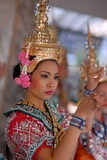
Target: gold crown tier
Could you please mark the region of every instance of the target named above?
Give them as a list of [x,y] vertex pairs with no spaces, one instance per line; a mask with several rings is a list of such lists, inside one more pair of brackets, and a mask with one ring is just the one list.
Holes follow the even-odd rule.
[[21,47],[22,50],[26,52],[29,45],[30,43],[29,51],[29,55],[33,57],[35,57],[31,60],[31,64],[27,67],[27,72],[30,73],[32,72],[38,63],[44,60],[54,60],[58,62],[59,62],[60,54],[60,46],[58,44],[56,39],[52,37],[48,29],[48,18],[47,13],[49,9],[49,6],[47,6],[47,1],[43,0],[40,0],[40,3],[37,4],[35,15],[35,23],[31,31],[27,37],[25,37],[23,45]]

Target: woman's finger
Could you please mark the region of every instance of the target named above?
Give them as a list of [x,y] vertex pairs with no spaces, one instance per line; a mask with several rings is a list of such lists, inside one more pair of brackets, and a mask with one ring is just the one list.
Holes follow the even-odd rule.
[[82,67],[88,75],[88,73],[93,73],[93,62],[92,64],[91,60],[88,60],[84,59],[84,64],[81,64],[81,68]]
[[102,76],[103,72],[104,72],[104,68],[101,68],[101,69],[95,72],[91,71],[93,72],[88,75],[98,78],[96,77],[101,76]]

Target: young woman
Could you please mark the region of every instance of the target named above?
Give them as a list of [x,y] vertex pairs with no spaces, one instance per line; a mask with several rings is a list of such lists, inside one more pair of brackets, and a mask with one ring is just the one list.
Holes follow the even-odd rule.
[[88,160],[88,157],[90,157],[89,160],[106,160],[107,158],[107,113],[105,112],[107,105],[107,81],[100,81],[96,89],[97,94],[99,94],[100,95],[98,103],[99,107],[96,111],[95,111],[93,124],[92,129],[91,131],[85,134],[82,134],[80,137],[80,144],[76,155],[75,160],[83,160],[87,159]]
[[[15,160],[23,159],[26,160],[70,160],[72,155],[74,152],[81,130],[86,129],[85,121],[89,115],[91,115],[98,107],[97,102],[99,97],[95,93],[83,98],[83,99],[79,105],[77,110],[75,114],[71,117],[69,113],[62,107],[54,103],[50,98],[54,92],[58,84],[59,71],[58,70],[58,64],[60,56],[59,53],[59,47],[56,42],[54,38],[50,37],[50,35],[47,29],[47,21],[48,19],[46,13],[46,1],[41,0],[38,6],[38,11],[36,12],[35,21],[36,24],[28,36],[25,40],[22,46],[22,52],[18,55],[19,63],[15,67],[13,73],[13,77],[16,83],[26,89],[25,96],[9,111],[5,114],[8,118],[5,133],[6,142]],[[92,93],[102,75],[103,69],[99,70],[98,72],[92,73],[92,66],[90,61],[84,64],[84,68],[87,73],[88,80],[86,86],[88,91],[91,90],[90,93]],[[97,75],[98,76],[95,80],[93,77]]]

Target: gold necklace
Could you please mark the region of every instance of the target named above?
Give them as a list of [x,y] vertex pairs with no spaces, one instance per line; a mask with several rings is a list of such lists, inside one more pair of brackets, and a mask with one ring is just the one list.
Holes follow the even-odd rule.
[[54,137],[54,142],[53,147],[56,148],[57,146],[61,141],[65,133],[65,130],[62,128],[61,127],[56,120],[50,108],[47,104],[44,103],[47,110],[48,110],[49,114],[48,114],[37,107],[33,104],[24,100],[23,99],[22,104],[24,104],[34,108],[38,110],[46,116],[50,124],[52,125]]
[[51,118],[53,130],[54,132],[54,139],[55,137],[54,142],[54,148],[58,147],[57,146],[61,141],[65,133],[65,130],[62,128],[61,127],[57,122],[53,114],[52,113],[52,112],[49,106],[45,104],[47,108]]

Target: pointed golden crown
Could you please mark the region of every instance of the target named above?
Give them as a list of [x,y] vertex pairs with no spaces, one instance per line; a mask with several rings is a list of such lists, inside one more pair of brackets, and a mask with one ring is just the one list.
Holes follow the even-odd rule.
[[[100,68],[99,63],[96,59],[96,56],[94,51],[95,47],[94,46],[92,37],[90,32],[89,23],[87,23],[87,27],[88,29],[86,39],[85,45],[86,53],[86,58],[87,60],[90,59],[93,65],[93,72],[94,72],[100,69],[101,67]],[[84,70],[81,68],[80,75],[81,79],[84,81],[86,81],[87,77],[86,79],[86,74]]]
[[90,32],[89,23],[87,23],[87,28],[88,28],[86,42],[86,47],[85,45],[86,49],[86,52],[88,60],[90,58],[93,63],[95,64],[96,63],[95,60],[96,57],[94,52],[94,48],[95,48],[93,44],[92,37]]
[[[90,31],[89,25],[87,22],[87,27],[88,29],[86,39],[86,47],[85,45],[86,51],[86,58],[87,60],[90,59],[93,65],[93,72],[94,72],[102,68],[102,66],[100,66],[98,60],[96,60],[96,56],[94,51],[95,47],[94,48],[92,37]],[[81,92],[83,90],[85,85],[85,81],[87,80],[86,73],[81,67],[80,76],[80,86]],[[104,66],[104,73],[101,79],[100,78],[100,82],[103,81],[107,81],[107,66]]]
[[[95,48],[93,44],[93,40],[90,32],[89,24],[87,22],[87,32],[85,44],[86,54],[86,59],[89,60],[90,59],[93,64],[93,72],[96,70],[98,70],[100,66],[99,65],[97,60],[96,62],[96,56],[94,50]],[[86,84],[87,78],[87,77],[86,73],[82,67],[80,69],[80,88],[79,97],[80,99],[83,95],[83,90]]]
[[[30,61],[32,62],[27,66],[27,73],[31,73],[34,70],[38,63],[44,60],[51,60],[51,59],[56,61],[59,62],[60,54],[59,52],[60,48],[58,44],[57,45],[57,40],[55,38],[51,37],[51,35],[48,29],[48,19],[47,12],[49,11],[49,7],[47,3],[47,0],[40,0],[38,4],[36,5],[35,18],[35,23],[31,31],[28,36],[24,39],[24,42],[22,46],[21,47],[22,51],[26,52],[29,51],[28,55],[32,56],[34,58]],[[21,71],[23,67],[23,65],[22,64],[21,67]]]
[[[93,64],[93,72],[98,70],[102,68],[102,66],[100,66],[98,60],[96,60],[95,51],[94,53],[94,48],[95,48],[92,41],[92,37],[90,31],[89,24],[87,24],[88,28],[87,38],[88,38],[89,54],[88,52],[87,57],[88,58],[90,58]],[[101,79],[100,78],[100,82],[103,81],[107,81],[107,66],[104,66],[104,72]]]

